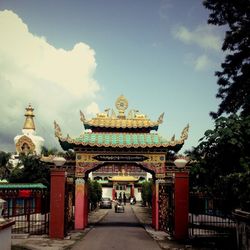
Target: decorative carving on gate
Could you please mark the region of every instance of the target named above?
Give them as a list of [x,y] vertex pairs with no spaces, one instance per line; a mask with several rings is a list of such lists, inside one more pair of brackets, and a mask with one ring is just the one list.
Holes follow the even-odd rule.
[[[150,171],[150,172],[154,172],[156,176],[156,179],[157,178],[163,178],[165,177],[166,169],[165,162],[150,162],[146,163],[142,162],[144,163],[137,163],[139,164],[144,168]],[[158,174],[160,176],[158,177],[157,176]]]
[[76,177],[86,177],[87,170],[88,171],[90,171],[95,168],[99,165],[103,163],[101,162],[81,162],[77,161],[76,163],[75,174]]
[[73,199],[74,187],[73,183],[66,182],[65,185],[65,203],[64,208],[65,212],[64,219],[64,230],[65,236],[70,229],[72,229],[73,223]]
[[170,232],[168,233],[172,234],[173,228],[173,222],[172,224],[173,219],[172,218],[173,214],[172,197],[172,185],[164,181],[159,181],[159,229],[165,231]]

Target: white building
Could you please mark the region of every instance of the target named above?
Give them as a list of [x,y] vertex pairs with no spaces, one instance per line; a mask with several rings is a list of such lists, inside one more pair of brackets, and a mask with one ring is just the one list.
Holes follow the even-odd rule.
[[44,139],[41,137],[36,135],[34,119],[33,119],[35,115],[33,114],[33,110],[34,110],[30,104],[26,109],[25,115],[24,116],[26,117],[25,120],[21,135],[17,135],[14,139],[14,142],[16,147],[16,151],[19,156],[20,153],[24,153],[26,154],[31,153],[39,155],[41,154],[41,150],[43,145],[44,145]]

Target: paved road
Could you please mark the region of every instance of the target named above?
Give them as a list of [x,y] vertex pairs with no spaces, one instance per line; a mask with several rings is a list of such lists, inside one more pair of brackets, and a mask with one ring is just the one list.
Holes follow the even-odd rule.
[[72,249],[75,250],[161,250],[156,241],[153,240],[139,223],[132,210],[128,203],[125,207],[125,213],[115,213],[114,208],[108,212],[107,216],[100,222],[94,226],[94,227],[81,241],[77,242]]

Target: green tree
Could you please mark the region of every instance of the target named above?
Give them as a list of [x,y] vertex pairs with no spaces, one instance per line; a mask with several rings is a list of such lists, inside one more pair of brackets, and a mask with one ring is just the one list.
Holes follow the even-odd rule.
[[217,97],[222,100],[220,104],[217,112],[211,112],[212,118],[217,118],[223,114],[234,114],[239,111],[241,115],[246,116],[250,114],[250,0],[205,0],[203,3],[205,7],[211,11],[208,22],[210,24],[221,26],[225,26],[227,29],[222,47],[222,50],[227,53],[225,60],[221,65],[222,70],[215,73],[218,78],[219,91],[218,89]]
[[146,181],[142,183],[142,190],[141,192],[142,200],[144,204],[145,205],[149,204],[148,205],[150,208],[152,205],[152,197],[153,185],[152,181]]
[[44,146],[42,146],[41,153],[41,155],[47,156],[52,155],[57,155],[59,153],[58,149],[54,148],[50,148],[50,149]]
[[33,155],[32,154],[28,155],[21,154],[19,160],[20,158],[20,162],[18,165],[11,173],[9,177],[9,182],[28,183],[42,183],[48,187],[50,182],[50,168],[45,163],[40,161],[40,157]]
[[47,156],[52,155],[62,156],[63,157],[68,160],[75,160],[75,154],[74,150],[70,149],[68,150],[63,152],[58,150],[57,148],[50,148],[50,149],[44,146],[43,146],[41,151],[41,155]]
[[11,172],[11,163],[10,165],[9,160],[11,156],[11,154],[9,153],[3,152],[5,151],[0,151],[0,180],[3,179],[8,179],[9,176]]
[[89,202],[91,205],[91,209],[95,209],[96,208],[99,201],[101,200],[102,196],[102,188],[101,184],[96,181],[91,181],[93,180],[88,179],[88,196]]
[[214,130],[207,130],[199,145],[187,153],[193,161],[190,173],[191,189],[206,192],[214,196],[220,196],[232,201],[232,206],[238,206],[247,207],[250,199],[250,154],[249,150],[250,146],[250,117],[241,117],[236,115],[232,115],[226,118],[222,117],[215,119],[215,126]]

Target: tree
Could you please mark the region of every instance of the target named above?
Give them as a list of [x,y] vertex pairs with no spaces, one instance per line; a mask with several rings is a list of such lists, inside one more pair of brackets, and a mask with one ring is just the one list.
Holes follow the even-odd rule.
[[46,156],[53,155],[57,155],[59,151],[57,150],[59,149],[53,148],[48,149],[47,147],[43,146],[42,145],[41,154],[42,155]]
[[153,185],[152,181],[146,181],[142,183],[142,189],[141,194],[144,205],[148,204],[149,207],[153,206],[152,205],[152,197]]
[[205,7],[209,9],[211,12],[207,23],[220,26],[226,26],[228,29],[225,34],[225,38],[222,47],[223,51],[227,52],[224,62],[221,64],[222,70],[215,73],[218,78],[219,89],[217,95],[218,98],[222,99],[217,112],[211,112],[211,116],[216,119],[224,113],[227,114],[234,114],[239,112],[244,116],[250,115],[250,0],[205,0],[203,3]]
[[97,203],[101,200],[102,196],[102,188],[101,184],[96,181],[93,181],[89,179],[88,182],[88,196],[89,202],[91,205],[91,209],[95,209],[97,207]]
[[58,150],[57,148],[52,148],[48,149],[47,147],[43,146],[41,151],[41,155],[46,156],[55,155],[64,157],[67,160],[75,160],[75,151],[71,149],[67,150],[68,151],[63,151],[63,152]]
[[7,153],[3,151],[0,151],[0,180],[3,179],[8,179],[9,176],[11,171],[10,168],[11,170],[11,164],[9,162],[9,158],[10,160],[11,154],[9,153]]
[[42,183],[48,187],[50,182],[50,168],[45,163],[40,161],[40,157],[37,156],[32,154],[30,155],[26,155],[22,154],[19,156],[20,162],[20,163],[11,173],[9,178],[9,182],[28,183]]
[[199,145],[187,153],[193,161],[190,174],[191,187],[194,191],[198,190],[217,197],[219,196],[232,201],[232,206],[239,206],[244,207],[248,206],[250,199],[250,154],[249,150],[250,146],[250,117],[241,117],[237,115],[232,115],[226,118],[222,117],[215,119],[215,129],[206,131]]

